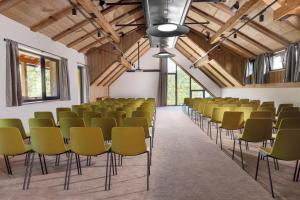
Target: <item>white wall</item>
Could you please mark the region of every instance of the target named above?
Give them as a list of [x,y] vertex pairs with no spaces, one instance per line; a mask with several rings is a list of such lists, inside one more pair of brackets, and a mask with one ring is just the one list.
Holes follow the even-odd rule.
[[221,96],[221,88],[216,84],[207,76],[200,70],[195,68],[190,68],[190,67],[192,64],[190,60],[189,60],[176,49],[170,49],[169,52],[174,54],[176,55],[173,59],[185,70],[201,83],[206,89],[210,91],[213,95],[217,97]]
[[[35,111],[51,111],[55,113],[55,107],[71,106],[73,104],[78,104],[79,101],[78,96],[77,66],[77,62],[85,63],[84,54],[80,54],[74,50],[66,47],[62,44],[57,42],[52,41],[51,39],[39,33],[31,32],[29,28],[18,23],[0,14],[0,25],[1,29],[0,34],[0,118],[18,118],[22,119],[24,125],[27,129],[28,119],[32,117]],[[68,59],[70,83],[71,97],[71,101],[55,101],[44,103],[36,103],[22,106],[18,107],[6,107],[5,89],[6,61],[6,42],[2,40],[5,38],[10,39],[41,49],[45,51],[59,55]]]
[[[159,72],[126,72],[112,84],[109,89],[109,93],[110,97],[117,98],[140,97],[145,98],[156,98],[158,93]],[[158,49],[151,49],[143,55],[140,59],[140,65],[141,69],[159,69],[159,58],[153,58],[152,55],[158,52]],[[134,64],[137,66],[137,63]]]
[[236,97],[241,98],[258,99],[262,101],[275,101],[275,102],[278,107],[278,104],[283,103],[292,103],[296,106],[300,106],[300,88],[223,88],[222,91],[222,97]]

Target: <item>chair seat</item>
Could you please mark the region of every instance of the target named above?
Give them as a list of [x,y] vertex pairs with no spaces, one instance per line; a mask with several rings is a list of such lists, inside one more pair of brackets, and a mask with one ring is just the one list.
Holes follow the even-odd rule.
[[272,149],[271,147],[260,147],[259,152],[264,155],[269,155],[271,153]]

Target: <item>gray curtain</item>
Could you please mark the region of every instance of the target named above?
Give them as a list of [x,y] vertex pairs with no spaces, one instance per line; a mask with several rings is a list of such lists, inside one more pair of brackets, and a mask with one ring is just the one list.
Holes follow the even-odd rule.
[[22,104],[22,95],[21,82],[19,68],[19,60],[18,47],[18,43],[10,40],[7,40],[6,45],[6,105],[10,107],[15,106],[21,106]]
[[60,88],[60,100],[70,100],[70,90],[69,79],[68,64],[68,60],[66,58],[62,58],[61,61],[61,65],[59,70]]
[[285,56],[284,62],[285,72],[285,82],[299,82],[300,80],[300,47],[300,43],[295,43],[297,44],[290,44],[287,49]]
[[166,106],[167,104],[167,81],[168,75],[167,62],[167,58],[161,58],[160,61],[160,67],[159,80],[159,84],[157,100],[157,106]]
[[252,79],[253,73],[252,75],[248,75],[251,70],[253,71],[253,62],[249,60],[247,60],[245,69],[244,74],[244,84],[250,84],[252,83]]
[[270,71],[272,64],[272,54],[266,53],[267,54],[262,54],[257,56],[254,62],[253,68],[253,72],[254,82],[257,84],[261,84],[268,83],[268,72]]
[[89,103],[90,101],[90,95],[89,97],[90,93],[90,79],[89,68],[87,65],[85,68],[85,77],[86,75],[85,80],[85,88],[86,98],[86,102]]

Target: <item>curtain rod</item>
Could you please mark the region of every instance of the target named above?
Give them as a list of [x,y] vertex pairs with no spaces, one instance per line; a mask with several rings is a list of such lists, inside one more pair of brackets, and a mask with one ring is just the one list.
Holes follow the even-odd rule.
[[23,46],[24,46],[37,50],[43,52],[41,53],[45,53],[61,58],[65,58],[63,57],[53,53],[48,52],[32,46],[22,43],[21,43],[17,41],[6,38],[4,38],[4,40],[5,42],[9,40],[13,41]]

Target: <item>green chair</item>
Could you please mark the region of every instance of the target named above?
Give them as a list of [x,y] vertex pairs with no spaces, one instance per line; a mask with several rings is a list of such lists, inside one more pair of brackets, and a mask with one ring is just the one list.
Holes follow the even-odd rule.
[[268,118],[272,119],[273,117],[271,112],[267,111],[253,111],[252,113],[251,111],[250,118],[250,119],[261,118]]
[[286,108],[293,107],[293,104],[279,104],[276,114],[277,117],[280,112],[281,112],[283,108]]
[[[229,135],[229,133],[230,133],[233,140],[233,132],[234,130],[238,130],[241,131],[241,130],[244,126],[244,116],[243,112],[226,111],[224,113],[222,122],[216,137],[218,138],[218,134],[219,132],[220,146],[222,150],[222,130],[225,129]],[[217,139],[216,142],[218,141]]]
[[261,118],[258,118],[254,119],[248,119],[245,124],[244,130],[243,130],[242,134],[235,135],[234,139],[233,150],[232,159],[234,159],[235,153],[235,148],[236,140],[239,142],[241,159],[242,168],[244,169],[243,154],[241,146],[242,141],[245,141],[247,145],[248,143],[249,142],[256,143],[260,142],[264,143],[269,140],[272,140],[272,127],[273,123],[271,118],[259,119]]
[[9,156],[16,156],[24,154],[26,154],[25,164],[26,163],[27,164],[28,159],[28,155],[31,149],[29,145],[24,144],[24,142],[21,134],[18,128],[14,127],[9,127],[5,128],[1,127],[0,130],[0,154],[4,156],[5,163],[6,165],[8,174],[12,175],[11,164],[10,166]]
[[29,128],[40,127],[55,127],[54,121],[52,119],[44,118],[31,118],[33,119],[29,119]]
[[0,119],[0,128],[14,127],[19,129],[19,133],[20,132],[23,139],[26,139],[30,137],[30,134],[28,133],[26,133],[21,120],[19,119]]
[[55,124],[55,122],[52,112],[35,112],[34,115],[35,118],[42,119],[51,119]]
[[108,112],[107,117],[111,117],[115,118],[118,126],[122,126],[123,122],[123,119],[126,118],[126,112],[122,111],[110,111],[112,112]]
[[32,150],[33,152],[29,154],[29,163],[26,168],[24,180],[23,185],[23,190],[29,189],[33,165],[34,165],[34,161],[35,153],[37,153],[40,155],[45,156],[57,156],[68,152],[69,151],[68,147],[64,144],[63,138],[59,128],[55,127],[40,127],[38,128],[31,128],[31,144]]
[[278,129],[280,130],[283,129],[300,129],[300,118],[283,118],[281,121],[281,122]]
[[57,122],[59,125],[60,118],[60,114],[58,113],[63,112],[71,112],[71,108],[65,107],[58,107],[57,109],[56,107],[56,112]]
[[117,124],[115,118],[103,117],[105,118],[92,118],[91,123],[91,127],[96,127],[101,128],[103,135],[105,141],[111,141],[111,134],[112,128],[117,126]]
[[79,115],[78,117],[77,113],[70,111],[63,111],[59,113],[59,117],[60,119],[65,118],[79,118]]
[[85,111],[83,114],[83,118],[86,126],[89,127],[91,126],[91,119],[94,118],[101,118],[102,116],[103,115],[99,112],[91,111]]
[[282,120],[282,119],[287,118],[300,118],[300,111],[289,111],[285,112],[280,112],[278,116],[278,118],[275,124],[274,128],[277,129],[278,129],[279,126]]
[[83,107],[74,107],[76,108],[72,108],[72,111],[76,113],[79,117],[83,118],[83,113],[89,111],[91,111],[87,108]]
[[65,140],[66,143],[70,138],[70,128],[73,127],[85,127],[85,125],[83,119],[79,118],[61,118],[60,121],[60,126],[63,137]]
[[[300,143],[300,130],[298,129],[283,129],[278,131],[277,136],[273,145],[271,148],[263,147],[261,147],[258,153],[257,165],[255,179],[256,181],[257,179],[259,167],[259,163],[262,155],[265,159],[266,158],[268,171],[270,186],[273,199],[275,197],[273,189],[273,185],[271,175],[270,165],[269,162],[269,158],[272,158],[280,160],[289,161],[296,161],[300,160],[300,153],[299,149]],[[297,180],[296,175],[297,169],[295,169],[294,176],[294,180]]]
[[[113,159],[113,153],[123,156],[136,156],[147,153],[147,190],[149,190],[149,186],[150,164],[150,157],[145,140],[145,135],[144,128],[140,127],[114,127],[112,130],[112,134],[111,159]],[[110,189],[111,181],[111,174],[112,162],[110,162],[109,178],[109,182],[108,189]]]
[[230,111],[230,108],[228,107],[215,107],[213,110],[213,111],[212,115],[211,120],[208,121],[208,124],[207,135],[209,135],[212,140],[212,133],[211,129],[212,123],[216,124],[217,128],[217,132],[218,130],[218,126],[221,122],[222,123],[224,113],[227,111]]
[[70,153],[68,157],[68,166],[66,171],[65,182],[65,188],[63,188],[69,190],[69,185],[71,176],[72,158],[74,152],[77,163],[78,174],[81,174],[80,156],[85,156],[89,157],[94,156],[98,156],[107,153],[106,167],[105,190],[107,190],[108,165],[109,159],[109,155],[110,145],[105,143],[104,142],[103,136],[102,132],[100,128],[82,127],[74,127],[70,129]]

